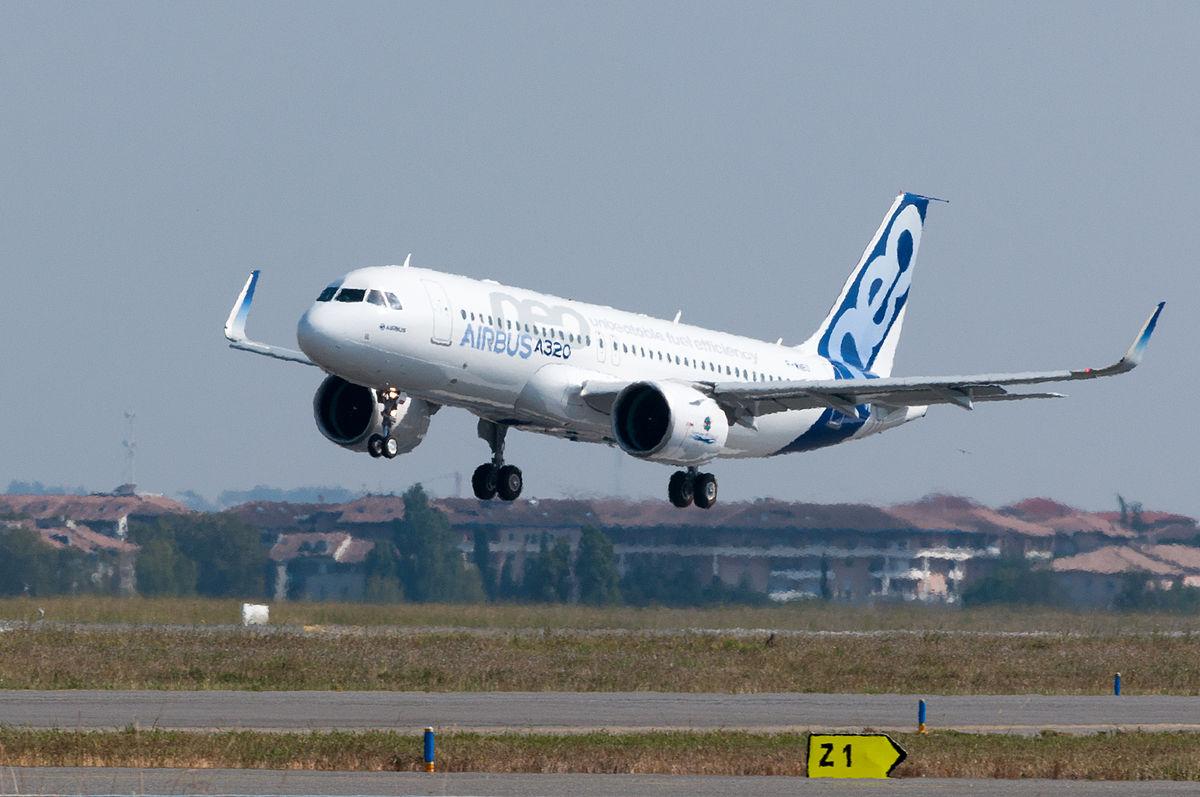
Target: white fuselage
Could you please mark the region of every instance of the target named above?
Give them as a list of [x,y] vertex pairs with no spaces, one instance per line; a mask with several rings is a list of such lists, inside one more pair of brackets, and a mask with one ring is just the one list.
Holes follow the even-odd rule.
[[[429,402],[463,408],[486,419],[570,439],[614,443],[610,416],[589,406],[580,396],[580,386],[590,381],[662,381],[701,385],[722,382],[761,383],[836,379],[834,364],[806,346],[788,347],[480,280],[413,267],[383,266],[352,270],[323,294],[300,319],[297,333],[301,349],[322,369],[357,384],[378,389],[393,387]],[[758,457],[819,447],[881,431],[925,413],[920,411],[856,421],[826,409],[793,410],[761,416],[751,425],[733,424],[719,457]],[[334,299],[333,287],[363,290],[363,299]]]

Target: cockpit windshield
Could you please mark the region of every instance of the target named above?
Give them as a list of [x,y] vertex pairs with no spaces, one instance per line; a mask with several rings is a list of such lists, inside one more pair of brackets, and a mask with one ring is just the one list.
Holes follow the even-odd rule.
[[339,282],[325,288],[317,298],[317,302],[325,302],[334,301],[346,303],[354,303],[365,302],[381,307],[396,310],[403,310],[402,304],[396,294],[375,289],[349,288],[342,288]]

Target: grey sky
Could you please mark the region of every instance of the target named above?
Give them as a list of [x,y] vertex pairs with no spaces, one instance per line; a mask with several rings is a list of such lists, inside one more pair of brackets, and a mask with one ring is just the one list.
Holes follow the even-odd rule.
[[[248,330],[258,339],[294,346],[295,321],[327,281],[356,266],[401,261],[427,266],[669,317],[771,340],[802,341],[819,322],[895,194],[906,189],[951,200],[931,206],[894,373],[926,375],[1104,365],[1119,356],[1157,300],[1169,303],[1142,368],[1123,378],[1070,386],[1068,400],[988,405],[969,413],[946,406],[897,431],[826,451],[751,462],[717,461],[722,500],[903,501],[944,490],[995,504],[1042,494],[1090,509],[1114,507],[1116,492],[1154,507],[1200,515],[1190,405],[1197,394],[1196,227],[1200,7],[1190,3],[622,4],[257,4],[207,3],[0,4],[3,338],[0,485],[16,479],[108,489],[123,478],[124,410],[137,412],[137,482],[147,492],[328,484],[396,492],[419,480],[440,496],[488,456],[466,412],[444,410],[417,451],[389,462],[341,451],[318,435],[310,413],[318,371],[226,349],[220,327],[249,269],[264,270]],[[606,448],[512,434],[508,459],[524,468],[527,496],[627,495],[664,499],[669,471]]]

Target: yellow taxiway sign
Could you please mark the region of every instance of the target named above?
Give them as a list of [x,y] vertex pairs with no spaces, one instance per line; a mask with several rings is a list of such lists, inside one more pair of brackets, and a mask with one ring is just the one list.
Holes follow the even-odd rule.
[[906,752],[886,734],[853,734],[831,735],[809,734],[807,776],[812,777],[862,778],[886,778],[895,767],[906,758]]

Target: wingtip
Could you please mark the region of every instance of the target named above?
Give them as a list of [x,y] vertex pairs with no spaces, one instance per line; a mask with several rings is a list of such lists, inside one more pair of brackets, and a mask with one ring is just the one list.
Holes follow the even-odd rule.
[[227,319],[224,330],[225,337],[232,342],[241,342],[245,340],[245,326],[260,270],[252,270]]
[[1117,366],[1122,370],[1130,370],[1139,365],[1150,340],[1154,332],[1160,316],[1167,302],[1161,301],[1143,325],[1130,348]]

